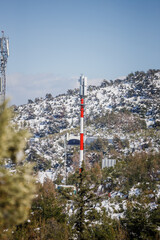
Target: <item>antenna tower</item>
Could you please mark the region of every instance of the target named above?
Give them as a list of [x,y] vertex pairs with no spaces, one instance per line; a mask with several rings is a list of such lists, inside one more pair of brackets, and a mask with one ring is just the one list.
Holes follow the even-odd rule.
[[2,31],[2,37],[0,37],[0,104],[2,104],[3,103],[5,99],[6,87],[6,76],[5,72],[7,63],[7,61],[9,54],[9,39],[4,36],[4,31]]
[[81,174],[83,170],[82,168],[82,164],[84,160],[84,114],[85,102],[85,98],[87,95],[87,77],[85,77],[82,75],[81,75],[79,80],[80,84],[80,97],[81,101],[80,118],[80,154],[79,169],[79,173]]

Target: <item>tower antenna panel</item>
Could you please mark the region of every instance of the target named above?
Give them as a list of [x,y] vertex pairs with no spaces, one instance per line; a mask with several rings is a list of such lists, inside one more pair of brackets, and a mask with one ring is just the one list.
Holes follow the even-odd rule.
[[5,99],[6,89],[6,69],[7,61],[9,54],[9,39],[4,36],[4,31],[2,31],[2,36],[0,38],[0,104],[2,104],[3,103]]

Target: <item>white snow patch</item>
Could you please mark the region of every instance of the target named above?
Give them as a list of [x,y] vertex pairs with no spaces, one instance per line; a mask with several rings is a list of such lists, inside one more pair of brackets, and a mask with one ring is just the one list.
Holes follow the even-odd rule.
[[43,184],[46,178],[48,178],[53,181],[55,180],[56,174],[56,173],[51,172],[53,171],[47,170],[49,171],[42,172],[38,172],[38,181]]

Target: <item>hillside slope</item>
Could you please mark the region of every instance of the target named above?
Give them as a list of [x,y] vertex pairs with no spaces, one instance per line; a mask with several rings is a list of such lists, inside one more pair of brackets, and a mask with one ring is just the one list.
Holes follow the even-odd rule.
[[[86,135],[92,137],[99,137],[103,139],[114,139],[117,135],[121,140],[126,138],[129,144],[118,149],[118,142],[114,146],[116,152],[127,155],[131,152],[144,149],[148,151],[152,150],[159,151],[160,108],[160,70],[150,70],[147,72],[137,72],[129,74],[126,78],[122,80],[118,79],[114,81],[103,80],[100,86],[88,86],[88,95],[85,101],[86,105],[85,107]],[[68,90],[67,93],[54,97],[50,94],[46,94],[46,99],[36,98],[35,101],[29,100],[27,104],[15,107],[16,116],[13,121],[18,125],[18,128],[28,128],[33,135],[28,145],[27,155],[29,160],[33,160],[38,156],[43,170],[52,167],[59,168],[63,165],[65,152],[64,149],[64,137],[66,133],[79,134],[79,114],[80,110],[79,89],[73,90]],[[109,152],[106,146],[104,150],[111,157],[115,155],[111,150]],[[44,158],[50,162],[44,163]],[[148,131],[153,132],[148,134]]]

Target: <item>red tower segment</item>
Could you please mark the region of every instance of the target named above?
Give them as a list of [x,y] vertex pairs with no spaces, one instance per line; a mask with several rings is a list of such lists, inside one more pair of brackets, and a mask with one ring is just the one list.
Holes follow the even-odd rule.
[[84,158],[84,105],[85,107],[84,100],[85,96],[86,98],[87,92],[87,78],[82,75],[80,78],[80,97],[81,101],[80,114],[80,153],[79,170],[80,174],[82,171],[82,165]]

